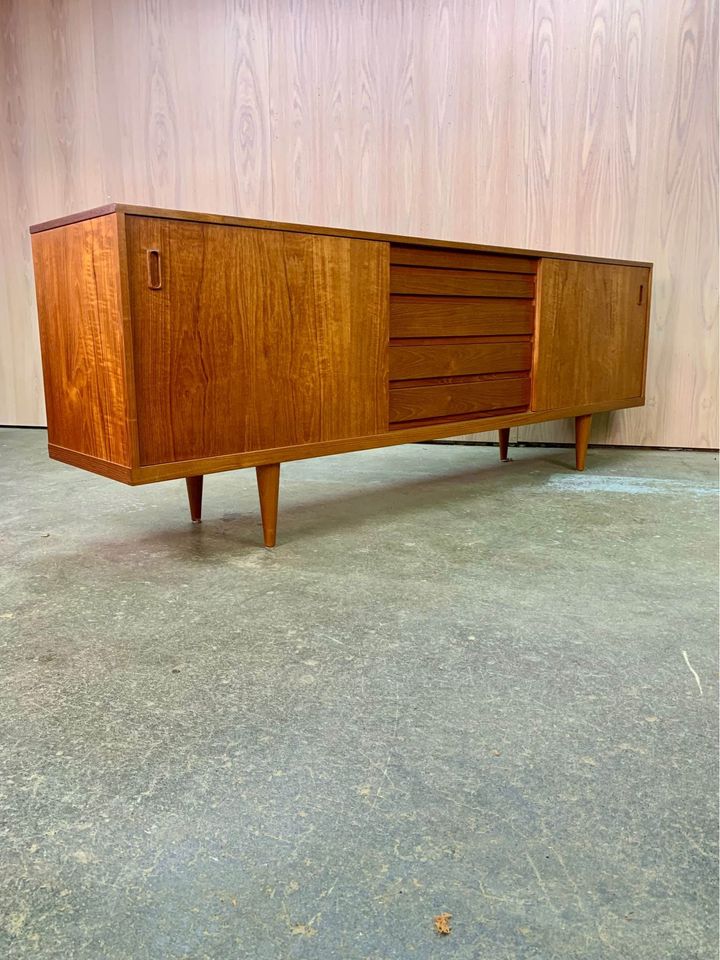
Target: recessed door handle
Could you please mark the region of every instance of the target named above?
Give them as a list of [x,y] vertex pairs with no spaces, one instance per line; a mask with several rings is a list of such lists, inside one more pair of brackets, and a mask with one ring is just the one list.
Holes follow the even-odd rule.
[[644,300],[644,285],[640,285],[638,299],[637,303],[638,305],[642,305]]
[[155,290],[162,288],[162,279],[160,253],[158,249],[147,249],[147,270],[148,288]]

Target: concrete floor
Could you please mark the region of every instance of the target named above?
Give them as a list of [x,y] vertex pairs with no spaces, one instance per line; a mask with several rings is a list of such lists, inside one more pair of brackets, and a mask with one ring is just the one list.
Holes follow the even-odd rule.
[[[2,590],[0,594],[0,956],[94,960],[389,958],[704,960],[716,956],[716,458],[713,454],[590,450],[586,475],[574,473],[572,450],[514,449],[507,465],[489,447],[410,446],[287,465],[283,469],[278,549],[262,549],[253,470],[207,478],[204,524],[190,526],[182,481],[132,489],[47,460],[43,431],[2,430],[0,436]],[[450,937],[433,932],[433,915],[452,913]]]

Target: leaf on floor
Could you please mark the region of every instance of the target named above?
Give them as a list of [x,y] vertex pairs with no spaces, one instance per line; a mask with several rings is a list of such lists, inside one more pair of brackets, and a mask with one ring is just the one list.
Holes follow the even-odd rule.
[[434,923],[437,934],[446,935],[450,934],[451,930],[450,922],[452,915],[446,912],[434,917]]

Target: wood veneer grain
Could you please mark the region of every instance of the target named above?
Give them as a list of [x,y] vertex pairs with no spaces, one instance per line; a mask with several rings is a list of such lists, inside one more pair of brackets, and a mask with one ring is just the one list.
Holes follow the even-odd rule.
[[[162,4],[105,4],[71,3],[9,0],[3,5],[0,156],[8,188],[0,193],[0,247],[6,267],[0,286],[0,423],[45,423],[26,225],[121,197],[151,206],[217,211],[407,235],[656,261],[646,407],[595,419],[593,437],[601,442],[717,447],[718,414],[718,118],[718,7],[716,2],[559,3],[424,2],[339,4],[334,0],[295,4],[183,2],[181,12]],[[522,428],[525,439],[571,439],[571,423]]]
[[407,296],[392,296],[390,300],[390,333],[393,338],[426,337],[476,336],[532,333],[535,311],[532,301],[524,299],[468,298]]
[[[373,434],[387,429],[387,364],[388,336],[387,247],[382,243],[129,216],[126,222],[141,464],[149,464]],[[146,250],[157,249],[162,263],[162,289],[152,290],[147,285]]]
[[500,273],[392,265],[390,269],[390,293],[395,294],[435,295],[475,297],[532,298],[535,291],[534,276],[525,274]]
[[33,237],[34,266],[37,279],[37,299],[48,424],[48,443],[120,465],[132,466],[132,442],[129,423],[131,386],[127,380],[117,218],[111,215],[76,223]]
[[615,398],[642,397],[648,328],[647,297],[650,277],[647,268],[597,264],[589,268],[585,263],[543,259],[539,282],[539,312],[535,342],[532,408],[539,411],[566,407],[571,401],[583,405]]
[[527,406],[530,394],[530,382],[528,377],[511,378],[405,387],[393,385],[390,390],[390,422],[394,423],[462,415],[476,412]]
[[433,267],[527,274],[535,273],[537,268],[537,260],[532,258],[471,252],[470,251],[402,245],[393,243],[390,248],[390,264],[400,265]]
[[459,344],[448,343],[436,344],[431,342],[411,345],[390,344],[390,379],[396,381],[428,377],[448,377],[469,374],[529,370],[533,351],[529,342],[497,342],[491,343],[475,342]]

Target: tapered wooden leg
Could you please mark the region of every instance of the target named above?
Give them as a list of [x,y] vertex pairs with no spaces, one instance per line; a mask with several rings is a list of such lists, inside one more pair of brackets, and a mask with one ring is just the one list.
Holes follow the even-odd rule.
[[203,475],[197,476],[186,477],[186,481],[187,491],[191,517],[193,523],[201,523],[203,483]]
[[592,414],[577,416],[575,420],[576,467],[578,471],[583,471],[585,467],[586,456],[591,424]]
[[499,434],[499,445],[500,461],[508,461],[508,453],[510,428],[500,428],[498,432]]
[[256,467],[256,471],[265,546],[270,548],[275,546],[277,521],[279,487],[280,463],[275,463]]

